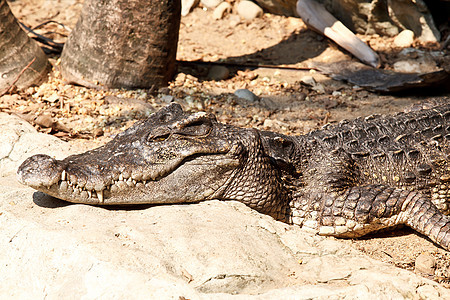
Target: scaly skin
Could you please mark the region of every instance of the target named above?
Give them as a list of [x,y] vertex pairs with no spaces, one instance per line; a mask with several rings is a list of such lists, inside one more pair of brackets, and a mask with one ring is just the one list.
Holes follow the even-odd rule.
[[26,160],[17,171],[21,182],[55,197],[71,202],[93,204],[186,203],[211,199],[236,200],[282,221],[315,229],[319,234],[343,237],[358,237],[374,231],[399,225],[406,225],[427,236],[445,249],[450,249],[450,218],[444,214],[449,214],[450,184],[449,147],[450,135],[450,105],[393,116],[372,116],[344,122],[301,136],[287,136],[275,133],[234,127],[218,123],[213,115],[202,113],[190,114],[183,112],[179,105],[172,104],[133,126],[102,147],[58,161],[44,155],[36,155]]

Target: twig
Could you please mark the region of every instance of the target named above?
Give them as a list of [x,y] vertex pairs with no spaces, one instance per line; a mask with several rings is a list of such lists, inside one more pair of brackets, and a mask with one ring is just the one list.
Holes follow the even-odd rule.
[[41,27],[50,23],[54,23],[61,26],[63,29],[70,33],[71,31],[71,29],[66,26],[62,23],[61,23],[53,20],[50,20],[46,21],[40,24],[33,27],[32,30],[35,30],[40,28]]
[[10,91],[17,82],[19,79],[28,68],[33,64],[36,59],[36,57],[34,57],[20,72],[16,77],[11,84],[0,93],[0,97],[4,95]]
[[313,67],[302,67],[284,66],[270,65],[255,63],[243,63],[245,64],[236,63],[230,62],[232,63],[224,62],[216,62],[194,61],[190,61],[176,60],[179,64],[187,66],[192,65],[220,65],[230,67],[234,67],[239,69],[246,68],[261,68],[274,69],[291,70],[295,71],[296,70],[307,70],[316,69]]
[[35,40],[36,39],[39,42],[52,48],[54,52],[61,53],[64,46],[64,44],[55,42],[53,40],[42,35],[37,33],[32,29],[22,23],[19,24],[26,30],[36,36]]

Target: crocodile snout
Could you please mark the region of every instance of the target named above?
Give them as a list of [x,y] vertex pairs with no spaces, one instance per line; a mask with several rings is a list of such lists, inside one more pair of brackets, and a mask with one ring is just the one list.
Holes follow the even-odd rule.
[[56,183],[60,180],[63,169],[62,164],[58,161],[47,155],[40,154],[27,158],[21,165],[18,169],[17,173],[19,182],[26,185],[30,186],[34,188],[43,187],[49,187]]

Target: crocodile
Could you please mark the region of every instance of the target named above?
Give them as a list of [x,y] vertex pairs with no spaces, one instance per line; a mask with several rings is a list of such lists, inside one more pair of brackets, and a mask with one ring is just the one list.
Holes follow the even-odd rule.
[[405,225],[426,236],[442,248],[450,250],[450,219],[449,215],[450,183],[450,104],[443,104],[427,109],[416,110],[389,116],[375,115],[330,125],[304,135],[292,136],[249,128],[240,128],[218,122],[213,114],[204,112],[187,113],[177,104],[173,103],[132,126],[101,147],[60,160],[41,154],[27,158],[18,169],[18,179],[22,183],[47,194],[70,202],[97,205],[163,204],[190,203],[213,199],[239,201],[258,211],[281,221],[311,229],[319,234],[348,238],[360,237],[372,232],[401,225]]

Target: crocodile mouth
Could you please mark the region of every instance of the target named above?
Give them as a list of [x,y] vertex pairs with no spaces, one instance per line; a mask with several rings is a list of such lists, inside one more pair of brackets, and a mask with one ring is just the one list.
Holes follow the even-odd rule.
[[[97,174],[85,182],[78,180],[71,171],[70,165],[64,167],[63,163],[45,155],[33,156],[26,160],[19,169],[18,178],[20,182],[54,197],[67,201],[77,203],[87,203],[101,205],[137,204],[150,203],[172,203],[175,196],[185,202],[196,202],[214,197],[224,180],[219,180],[226,172],[230,171],[239,165],[239,160],[224,154],[197,154],[184,158],[175,159],[164,163],[150,164],[141,170],[132,172],[126,171],[118,171],[108,174]],[[52,174],[45,174],[44,170],[53,170]],[[35,167],[40,164],[40,168]]]

